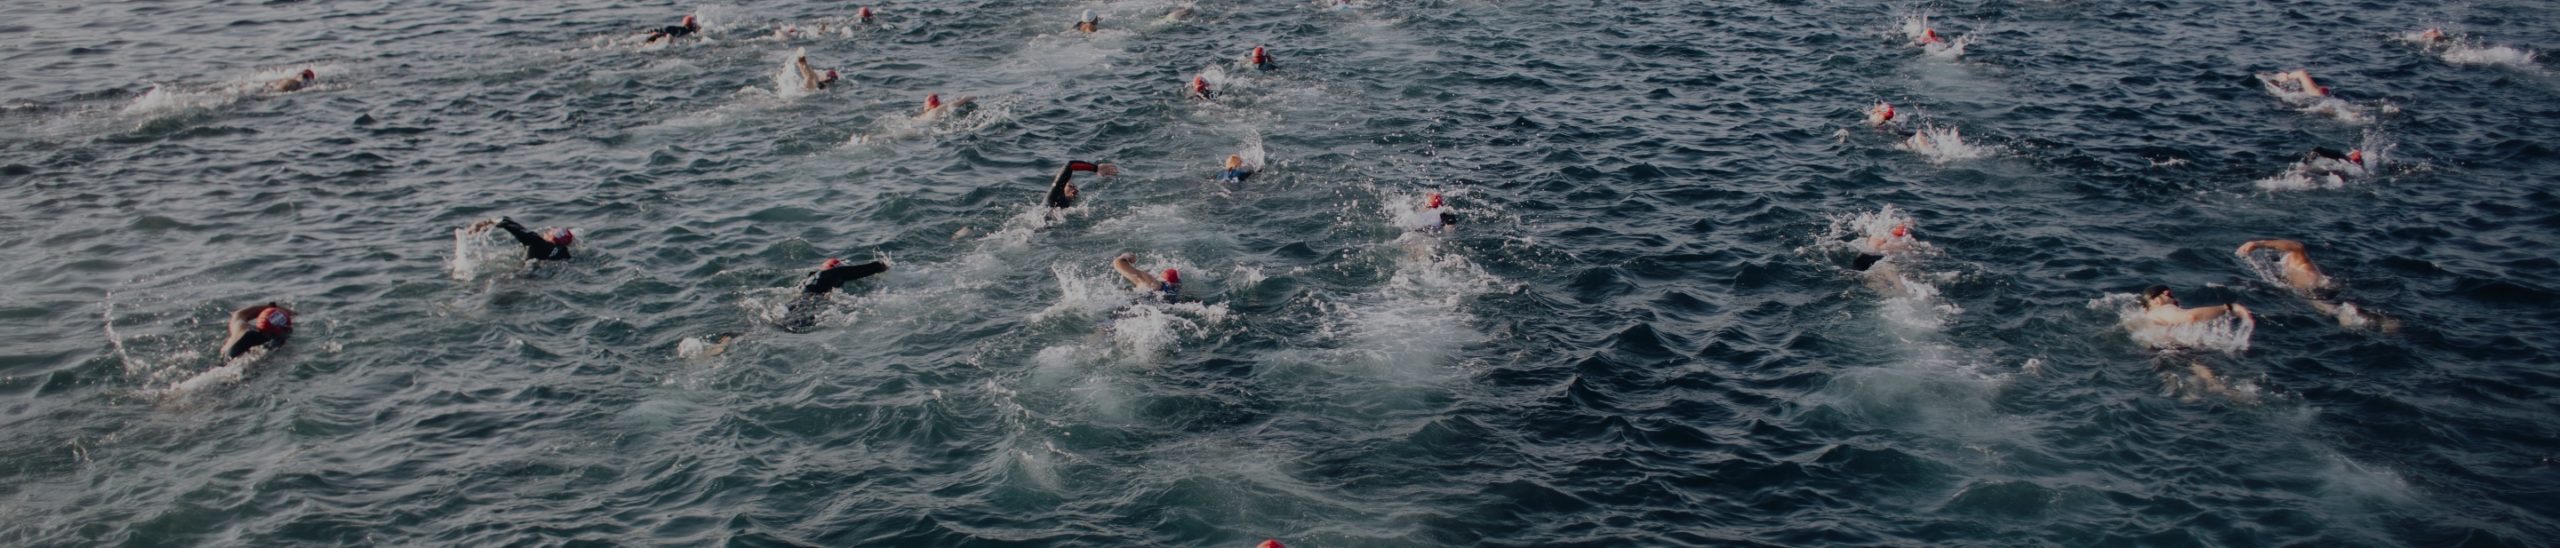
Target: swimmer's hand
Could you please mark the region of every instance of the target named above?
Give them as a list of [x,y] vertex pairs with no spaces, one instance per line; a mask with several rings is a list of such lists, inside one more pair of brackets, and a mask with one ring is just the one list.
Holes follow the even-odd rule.
[[1113,164],[1100,164],[1097,169],[1097,174],[1105,177],[1117,175],[1120,170]]

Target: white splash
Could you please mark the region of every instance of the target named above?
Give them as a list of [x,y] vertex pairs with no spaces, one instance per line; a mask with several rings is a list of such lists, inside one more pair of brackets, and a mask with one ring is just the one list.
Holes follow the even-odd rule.
[[1995,146],[1981,146],[1967,143],[1956,127],[1922,126],[1896,147],[1919,154],[1935,164],[1945,164],[1957,161],[1971,160],[1989,157],[1999,149]]
[[2537,62],[2538,54],[2507,46],[2487,46],[2483,47],[2463,45],[2456,45],[2445,49],[2439,56],[2446,62],[2459,65],[2494,66],[2517,69],[2533,69],[2538,68]]
[[468,227],[453,229],[453,253],[448,259],[449,275],[456,281],[470,282],[487,275],[514,271],[523,265],[524,252],[521,244],[506,236],[500,230],[493,227],[475,231]]

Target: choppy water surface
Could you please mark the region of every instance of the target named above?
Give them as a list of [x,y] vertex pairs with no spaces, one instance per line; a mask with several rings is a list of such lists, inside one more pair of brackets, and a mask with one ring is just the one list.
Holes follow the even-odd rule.
[[[0,349],[0,543],[12,545],[1245,545],[1268,536],[1307,546],[1578,545],[2535,545],[2559,538],[2559,263],[2560,84],[2539,54],[2560,41],[2560,8],[2549,2],[1751,3],[1595,2],[1201,2],[1190,19],[1164,18],[1176,3],[977,1],[884,4],[874,25],[842,27],[851,4],[631,5],[616,2],[106,3],[18,1],[0,39],[0,186]],[[2300,239],[2375,324],[2350,327],[2278,287],[2233,248],[2261,236]],[[209,373],[228,310],[270,299],[303,311],[297,340],[232,377]],[[893,272],[851,285],[808,334],[765,327],[799,274],[827,257],[892,259]],[[2127,330],[2130,293],[2159,282],[2196,305],[2238,300],[2258,310],[2255,329]],[[578,261],[529,269],[456,227],[497,215],[582,230]],[[1183,272],[1197,303],[1135,306],[1105,261],[1122,252]],[[1035,204],[1059,162],[1113,161],[1126,173],[1086,181],[1087,205],[1052,221]],[[2333,180],[2297,160],[2312,147],[2372,150],[2372,172]],[[2306,67],[2335,92],[2327,101],[2271,95],[2254,74]],[[1869,238],[1909,224],[1918,244],[1865,274],[1846,267]],[[1407,234],[1416,205],[1444,191],[1465,222],[1447,237]],[[709,39],[642,49],[628,33],[700,12]],[[785,56],[797,49],[847,77],[835,90],[801,93]],[[975,111],[924,121],[911,116],[926,93],[978,97]],[[1219,159],[1243,150],[1268,166],[1247,184],[1212,183]],[[248,90],[306,66],[321,72],[317,88],[281,96]],[[1860,121],[1881,100],[1910,123],[1891,133]],[[1950,42],[1916,48],[1907,34],[1922,15]],[[1269,44],[1281,71],[1239,67],[1254,44]],[[1195,74],[1222,90],[1213,104],[1181,97]],[[2427,48],[2405,37],[2434,25],[2460,43]],[[703,352],[700,337],[744,332],[725,353]],[[1103,33],[1066,30],[1088,8],[1104,18]]]

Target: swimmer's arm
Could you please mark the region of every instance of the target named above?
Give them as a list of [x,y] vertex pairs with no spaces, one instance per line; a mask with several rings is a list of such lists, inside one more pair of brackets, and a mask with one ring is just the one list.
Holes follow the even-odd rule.
[[247,330],[234,333],[225,344],[223,351],[226,358],[235,358],[260,345],[270,343],[271,339],[253,330]]
[[818,274],[822,282],[832,287],[837,286],[884,272],[890,268],[885,264],[877,261],[858,265],[843,266],[822,271]]
[[801,77],[804,89],[816,89],[818,85],[819,80],[818,76],[815,72],[809,65],[805,56],[802,56],[795,59],[795,69]]
[[1156,291],[1161,285],[1154,277],[1135,268],[1133,264],[1135,254],[1125,253],[1111,261],[1113,268],[1136,288],[1142,291]]
[[538,235],[526,229],[511,219],[502,218],[495,226],[508,232],[521,243],[528,246],[540,247],[553,245]]

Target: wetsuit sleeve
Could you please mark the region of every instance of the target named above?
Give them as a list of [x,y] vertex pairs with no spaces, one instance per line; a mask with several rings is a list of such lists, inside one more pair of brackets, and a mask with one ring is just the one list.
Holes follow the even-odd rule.
[[569,258],[565,250],[511,220],[505,220],[495,226],[508,232],[521,243],[527,247],[527,257],[535,259],[565,259]]
[[505,220],[495,225],[499,228],[505,230],[521,243],[528,246],[546,246],[551,245],[549,241],[544,240],[538,235],[526,229],[519,224],[511,220]]
[[226,357],[237,357],[256,347],[270,343],[272,339],[260,331],[250,330],[242,333],[227,344],[224,351]]
[[847,283],[887,271],[889,266],[879,262],[873,262],[857,265],[845,266],[819,271],[812,274],[802,288],[804,294],[823,294],[828,293]]
[[1066,195],[1066,189],[1071,183],[1073,173],[1077,171],[1098,172],[1099,166],[1093,163],[1084,161],[1070,161],[1055,177],[1046,201],[1049,207],[1058,208],[1073,207],[1074,199]]

